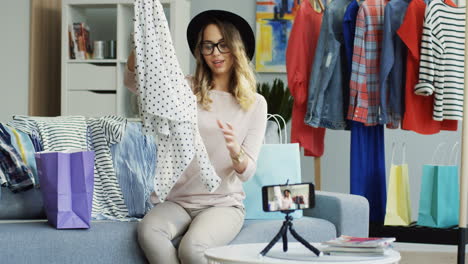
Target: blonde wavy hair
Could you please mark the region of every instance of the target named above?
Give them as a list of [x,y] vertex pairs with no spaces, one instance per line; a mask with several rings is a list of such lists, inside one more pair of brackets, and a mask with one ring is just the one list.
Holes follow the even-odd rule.
[[256,80],[255,75],[247,57],[244,45],[240,34],[236,27],[230,23],[217,20],[213,20],[213,22],[206,25],[198,34],[197,43],[194,54],[196,58],[196,69],[195,74],[192,79],[194,92],[198,101],[204,109],[209,111],[212,101],[209,97],[208,92],[214,88],[213,82],[213,78],[211,70],[205,61],[200,49],[203,38],[203,34],[206,27],[211,24],[217,25],[223,37],[225,42],[228,46],[233,57],[232,71],[228,89],[231,94],[236,98],[242,109],[248,110],[255,101],[256,85]]

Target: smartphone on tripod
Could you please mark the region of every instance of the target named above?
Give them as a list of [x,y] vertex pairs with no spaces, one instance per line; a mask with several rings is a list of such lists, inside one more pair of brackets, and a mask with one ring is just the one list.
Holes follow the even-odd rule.
[[266,212],[276,212],[274,211],[291,212],[297,210],[301,210],[315,207],[315,194],[314,185],[311,183],[299,183],[297,184],[269,185],[262,187],[262,192],[263,210]]
[[282,238],[283,244],[283,251],[288,252],[288,245],[287,232],[289,231],[294,238],[319,257],[324,254],[312,245],[298,234],[293,226],[293,218],[290,214],[296,210],[301,210],[315,207],[315,194],[314,185],[311,183],[299,183],[297,184],[272,185],[262,186],[262,192],[263,210],[266,212],[272,212],[279,211],[285,214],[285,220],[279,231],[272,240],[260,253],[264,257],[274,245]]

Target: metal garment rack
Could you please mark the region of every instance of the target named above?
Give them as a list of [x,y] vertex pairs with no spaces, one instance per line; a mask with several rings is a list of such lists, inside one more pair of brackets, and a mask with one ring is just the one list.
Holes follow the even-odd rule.
[[[457,245],[457,264],[465,264],[465,252],[468,239],[467,224],[468,190],[468,163],[463,162],[468,158],[468,121],[463,117],[462,126],[462,131],[460,185],[460,192],[459,223],[457,227],[449,228],[432,228],[414,225],[414,223],[409,226],[384,226],[380,223],[370,223],[370,236],[391,236],[396,237],[399,242],[409,242],[413,243]],[[465,80],[464,85],[464,90],[468,91],[468,44],[465,40],[465,58],[464,63],[465,69],[464,76]],[[468,99],[464,96],[463,112],[468,114]],[[458,1],[459,6],[465,6],[467,14],[468,8],[465,0]],[[465,29],[468,28],[468,21],[465,21]]]
[[[370,224],[370,236],[395,236],[399,242],[427,243],[456,245],[458,246],[457,255],[457,264],[465,264],[465,253],[467,241],[467,223],[468,191],[468,121],[466,117],[468,113],[468,94],[465,92],[463,107],[464,117],[462,122],[461,155],[460,188],[459,228],[440,229],[417,226],[401,227],[382,226],[382,224]],[[465,40],[464,77],[464,92],[468,90],[468,42]],[[466,14],[468,14],[468,5],[467,7],[464,0],[458,4],[465,4]],[[468,20],[465,18],[465,29],[468,29]]]
[[[468,122],[466,116],[468,112],[468,101],[466,98],[466,92],[464,94],[464,99],[463,110],[464,116],[462,124],[462,133],[461,164],[460,187],[460,198],[459,221],[459,230],[458,245],[457,264],[464,264],[465,262],[466,235],[467,221],[468,191],[468,164],[465,163],[466,158],[468,158]],[[466,34],[465,37],[465,47],[464,70],[464,91],[468,90],[468,53],[467,55],[468,47],[468,42],[466,42]],[[468,14],[468,6],[466,5],[466,1],[463,1],[465,5],[465,14]],[[468,21],[465,17],[465,33],[468,26]]]

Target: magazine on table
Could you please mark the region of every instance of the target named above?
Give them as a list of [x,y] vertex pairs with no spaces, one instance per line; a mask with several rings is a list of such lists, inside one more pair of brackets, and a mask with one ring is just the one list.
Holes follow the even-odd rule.
[[324,242],[322,244],[331,246],[340,247],[364,248],[386,247],[396,240],[394,237],[368,237],[370,238],[355,237],[343,235],[335,239]]
[[386,250],[386,249],[390,247],[348,247],[329,246],[321,248],[321,249],[324,253],[333,252],[342,252],[361,253],[376,253],[383,254]]
[[388,254],[387,252],[391,249],[385,249],[384,252],[381,253],[377,252],[352,252],[336,251],[326,252],[322,250],[322,252],[325,254],[323,255],[336,256],[356,256],[375,257],[380,257]]

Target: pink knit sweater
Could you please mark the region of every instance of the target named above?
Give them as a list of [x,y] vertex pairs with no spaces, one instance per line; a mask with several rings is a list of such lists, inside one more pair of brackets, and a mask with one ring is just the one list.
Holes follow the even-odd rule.
[[[214,193],[209,193],[203,185],[198,174],[198,166],[197,162],[192,161],[184,172],[168,195],[167,200],[177,203],[186,208],[203,208],[211,206],[243,206],[242,200],[246,197],[241,184],[248,180],[254,175],[256,168],[256,162],[264,137],[266,126],[267,105],[264,97],[256,93],[256,101],[248,111],[244,111],[237,102],[234,96],[227,92],[211,90],[209,95],[212,100],[211,111],[206,111],[199,104],[198,111],[198,124],[200,133],[215,171],[222,180],[220,187]],[[229,121],[233,126],[237,141],[241,144],[248,158],[248,164],[246,169],[242,174],[238,174],[234,169],[222,132],[216,122],[217,118],[224,123]],[[125,68],[124,82],[130,91],[136,93],[137,88],[134,73]],[[153,203],[158,203],[159,200],[153,192],[151,199]]]

